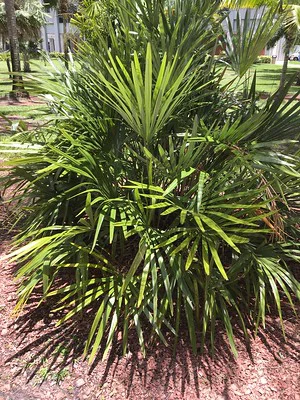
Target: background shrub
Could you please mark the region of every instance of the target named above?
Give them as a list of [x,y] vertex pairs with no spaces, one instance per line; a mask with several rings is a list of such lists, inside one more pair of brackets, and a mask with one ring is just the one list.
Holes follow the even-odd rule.
[[50,58],[57,59],[59,59],[63,60],[64,58],[64,53],[55,51],[47,53],[49,54]]
[[7,51],[3,52],[1,52],[0,55],[0,61],[5,61],[10,59],[10,53]]
[[258,58],[257,56],[256,63],[259,64],[271,64],[272,60],[272,56],[259,56]]

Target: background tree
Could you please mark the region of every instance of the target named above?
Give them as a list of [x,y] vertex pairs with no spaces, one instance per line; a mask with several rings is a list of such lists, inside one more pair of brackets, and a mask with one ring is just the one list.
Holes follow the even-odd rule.
[[80,32],[81,38],[90,42],[94,40],[98,40],[100,30],[104,36],[108,34],[107,29],[109,22],[117,19],[117,12],[112,3],[111,0],[82,0],[79,5],[77,11],[74,16],[72,21],[75,26],[77,26]]
[[18,30],[20,47],[23,54],[24,68],[25,73],[30,71],[29,56],[30,58],[30,51],[34,46],[31,44],[38,42],[40,38],[41,27],[46,23],[46,14],[43,6],[39,0],[18,0],[19,9],[16,11],[17,25]]
[[17,27],[15,9],[15,4],[14,0],[5,0],[5,7],[7,26],[7,31],[9,40],[11,59],[12,65],[13,79],[12,92],[9,94],[15,98],[21,90],[22,93],[24,88],[22,77],[19,73],[21,71],[20,56],[19,44]]
[[[31,43],[39,40],[41,27],[46,23],[46,16],[43,5],[41,4],[39,0],[17,0],[15,3],[15,9],[16,27],[19,52],[23,52],[24,69],[25,73],[30,71],[29,56]],[[0,3],[0,31],[4,38],[8,38],[8,23],[4,3]]]

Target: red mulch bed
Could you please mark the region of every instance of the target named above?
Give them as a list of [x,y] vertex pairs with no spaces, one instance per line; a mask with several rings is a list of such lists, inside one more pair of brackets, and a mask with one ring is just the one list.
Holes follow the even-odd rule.
[[37,104],[45,104],[45,101],[44,101],[40,98],[38,96],[24,97],[20,97],[17,99],[11,98],[7,96],[2,96],[4,97],[0,97],[0,106],[6,106],[10,105],[21,106],[29,106]]
[[87,322],[85,318],[63,327],[56,327],[57,315],[50,314],[47,305],[41,306],[37,311],[34,298],[18,318],[11,316],[16,300],[16,285],[13,279],[15,266],[1,257],[10,251],[13,233],[8,233],[7,209],[0,205],[0,263],[1,270],[0,291],[0,400],[38,400],[87,399],[91,400],[124,399],[195,400],[236,400],[241,398],[248,400],[300,400],[300,377],[299,364],[300,338],[299,325],[292,313],[284,308],[284,314],[287,341],[284,343],[278,318],[269,317],[266,329],[260,331],[256,339],[251,339],[251,353],[241,338],[236,338],[239,356],[236,361],[230,353],[224,332],[220,328],[217,334],[216,353],[214,360],[207,354],[194,356],[184,338],[179,344],[177,354],[173,357],[172,350],[156,343],[150,348],[146,360],[141,356],[135,338],[131,340],[130,351],[125,358],[121,355],[120,344],[116,341],[108,358],[102,361],[100,356],[91,366],[82,359],[82,341],[86,333]]

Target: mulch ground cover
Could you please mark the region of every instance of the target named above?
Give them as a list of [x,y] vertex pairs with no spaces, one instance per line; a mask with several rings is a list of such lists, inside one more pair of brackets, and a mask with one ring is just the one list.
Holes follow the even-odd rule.
[[220,327],[217,331],[216,350],[213,359],[207,350],[201,355],[193,355],[189,346],[186,333],[179,343],[175,357],[171,347],[166,347],[156,342],[151,345],[145,358],[140,354],[135,336],[131,337],[128,355],[122,356],[120,340],[116,339],[108,358],[102,360],[100,348],[99,355],[91,365],[82,358],[83,342],[87,333],[88,315],[73,321],[65,326],[56,326],[60,313],[50,313],[48,304],[36,308],[37,298],[33,297],[18,317],[14,316],[13,311],[17,296],[17,284],[14,279],[16,266],[2,257],[11,251],[11,240],[15,234],[10,228],[9,210],[3,201],[0,205],[0,391],[0,400],[40,400],[86,399],[95,400],[118,399],[205,400],[235,400],[239,399],[252,400],[300,400],[300,339],[299,322],[291,311],[283,305],[283,314],[286,331],[286,342],[283,338],[279,320],[276,316],[268,316],[266,330],[260,330],[256,338],[252,337],[250,349],[244,342],[241,336],[237,335],[238,358],[234,359],[229,349],[225,333]]

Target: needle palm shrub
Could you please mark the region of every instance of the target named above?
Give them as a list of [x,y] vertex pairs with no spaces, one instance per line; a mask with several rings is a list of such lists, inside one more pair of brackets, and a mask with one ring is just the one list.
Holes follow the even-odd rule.
[[[58,117],[54,124],[28,134],[22,147],[25,156],[14,160],[7,185],[17,185],[19,189],[14,200],[21,208],[21,232],[16,239],[16,248],[10,256],[21,263],[18,275],[21,280],[17,310],[21,309],[35,289],[42,288],[41,301],[51,300],[51,304],[64,312],[60,325],[81,312],[93,313],[93,320],[86,341],[85,354],[93,358],[103,343],[106,355],[117,332],[122,332],[123,352],[127,351],[128,333],[135,328],[141,349],[144,353],[150,332],[167,345],[167,332],[172,332],[176,340],[187,326],[192,347],[204,346],[209,334],[212,350],[216,323],[223,324],[232,350],[235,354],[233,316],[247,338],[249,327],[255,330],[264,323],[269,308],[274,302],[282,322],[281,297],[286,297],[293,308],[293,296],[299,296],[299,285],[293,274],[291,261],[299,261],[299,244],[297,239],[299,170],[298,136],[300,120],[298,103],[284,104],[284,92],[272,97],[260,107],[256,103],[254,78],[251,87],[241,94],[231,92],[230,85],[222,86],[223,71],[213,57],[220,33],[222,14],[218,13],[217,2],[205,1],[122,0],[113,2],[116,18],[108,22],[106,31],[95,29],[92,37],[81,44],[76,65],[62,75],[58,94],[53,90],[52,108]],[[68,269],[70,281],[58,287],[61,271]]]

